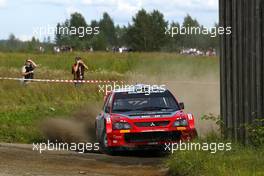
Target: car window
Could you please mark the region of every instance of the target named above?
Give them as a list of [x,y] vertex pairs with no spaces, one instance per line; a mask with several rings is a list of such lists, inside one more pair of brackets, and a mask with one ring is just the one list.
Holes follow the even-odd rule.
[[150,95],[140,94],[133,94],[121,93],[117,94],[114,100],[113,107],[113,112],[117,112],[138,111],[154,111],[158,110],[165,111],[176,111],[180,109],[177,102],[173,96],[170,92],[166,92],[162,93],[154,93]]

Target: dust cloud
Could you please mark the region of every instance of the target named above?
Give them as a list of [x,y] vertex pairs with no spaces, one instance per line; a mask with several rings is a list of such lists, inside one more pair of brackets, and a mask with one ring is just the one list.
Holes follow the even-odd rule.
[[94,104],[89,104],[79,109],[73,113],[71,117],[66,118],[48,119],[42,122],[40,126],[42,132],[45,138],[48,140],[56,142],[69,142],[67,143],[76,142],[88,142],[90,143],[95,142],[95,119],[98,114],[100,110],[100,106],[99,102]]

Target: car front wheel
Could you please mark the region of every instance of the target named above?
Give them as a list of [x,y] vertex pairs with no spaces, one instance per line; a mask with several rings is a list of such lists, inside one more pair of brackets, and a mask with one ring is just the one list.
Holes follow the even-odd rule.
[[101,152],[106,154],[113,155],[115,154],[115,149],[113,147],[109,147],[108,144],[106,130],[104,129],[100,138],[99,145],[100,143],[100,150]]

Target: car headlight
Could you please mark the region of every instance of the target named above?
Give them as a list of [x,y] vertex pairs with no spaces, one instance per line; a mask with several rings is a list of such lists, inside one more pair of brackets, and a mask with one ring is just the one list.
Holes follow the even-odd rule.
[[188,126],[188,121],[185,119],[179,119],[175,121],[174,124],[175,127]]
[[113,129],[116,130],[122,130],[131,129],[131,125],[129,123],[125,122],[115,122],[117,123],[113,123]]

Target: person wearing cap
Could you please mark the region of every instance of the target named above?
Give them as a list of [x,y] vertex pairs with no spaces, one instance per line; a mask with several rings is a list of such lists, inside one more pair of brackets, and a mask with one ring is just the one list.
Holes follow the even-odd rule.
[[34,79],[34,71],[37,66],[38,68],[38,65],[33,61],[31,60],[33,59],[27,59],[23,67],[22,68],[22,75],[24,80],[25,78],[24,83],[31,79]]
[[72,73],[74,77],[74,80],[84,80],[84,73],[86,68],[88,71],[88,68],[86,64],[82,61],[81,57],[76,57],[75,60],[75,62],[73,66],[72,67]]

